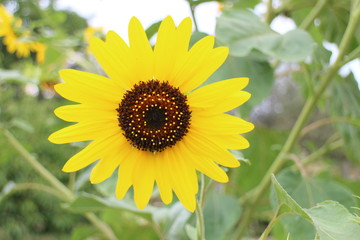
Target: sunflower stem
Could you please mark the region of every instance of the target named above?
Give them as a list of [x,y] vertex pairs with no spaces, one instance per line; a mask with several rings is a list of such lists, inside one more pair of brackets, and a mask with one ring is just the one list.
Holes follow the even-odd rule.
[[313,23],[315,19],[320,13],[324,8],[325,7],[328,0],[319,0],[321,1],[317,1],[316,5],[314,7],[304,20],[302,22],[299,27],[301,29],[305,30]]
[[[34,184],[26,186],[22,186],[24,187],[43,190],[48,192],[54,195],[67,202],[72,202],[75,198],[74,194],[69,189],[52,174],[40,163],[37,160],[28,150],[20,143],[12,133],[0,125],[0,128],[8,141],[24,158],[37,172],[51,184],[55,188],[50,191],[49,187],[45,186],[40,187],[39,184],[35,185]],[[107,224],[102,221],[93,213],[89,212],[84,214],[86,218],[106,236],[110,240],[116,240],[117,238],[113,231]]]
[[249,200],[244,204],[247,204],[240,223],[235,231],[234,239],[241,239],[245,233],[261,200],[267,191],[271,181],[271,175],[277,173],[283,166],[287,159],[288,155],[300,136],[301,131],[311,113],[319,99],[334,77],[342,66],[341,64],[356,30],[360,16],[360,4],[354,4],[353,10],[351,13],[349,22],[339,47],[339,52],[335,61],[325,72],[322,76],[319,86],[311,97],[308,98],[283,147],[258,186],[252,192],[252,196],[247,198]]
[[200,179],[200,187],[199,198],[197,201],[196,209],[197,221],[197,225],[196,223],[197,228],[198,240],[205,240],[205,229],[203,211],[204,198],[205,182],[205,178],[203,174],[201,172]]
[[271,0],[267,0],[266,5],[267,5],[267,9],[265,17],[265,22],[268,24],[270,24],[273,19],[274,15],[273,8],[273,1]]
[[192,0],[187,0],[187,2],[188,2],[191,14],[194,24],[195,30],[197,32],[199,32],[198,26],[195,15],[195,9],[197,5],[192,2]]

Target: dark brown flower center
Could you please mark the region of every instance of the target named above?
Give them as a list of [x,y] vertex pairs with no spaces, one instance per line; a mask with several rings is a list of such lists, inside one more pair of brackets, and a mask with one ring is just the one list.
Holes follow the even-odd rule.
[[150,80],[146,82],[140,82],[134,85],[133,88],[125,93],[118,109],[117,108],[119,125],[124,132],[124,135],[133,146],[141,150],[155,152],[164,150],[165,148],[174,146],[176,142],[182,139],[186,134],[190,125],[191,112],[187,103],[187,97],[179,91],[179,89],[172,86],[167,82],[161,82],[157,80]]

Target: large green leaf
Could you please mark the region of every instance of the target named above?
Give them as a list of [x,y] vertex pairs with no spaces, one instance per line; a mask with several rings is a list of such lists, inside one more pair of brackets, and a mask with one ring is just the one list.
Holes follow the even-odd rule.
[[310,177],[303,177],[298,171],[294,171],[288,168],[281,171],[277,176],[278,181],[281,185],[286,191],[301,207],[305,208],[309,208],[314,206],[318,203],[322,202],[326,200],[333,200],[339,202],[347,207],[351,207],[356,205],[355,197],[354,199],[351,191],[339,184],[333,181],[327,179],[327,180]]
[[211,240],[223,239],[228,230],[230,230],[238,220],[240,218],[242,209],[235,197],[228,195],[226,195],[213,191],[208,195],[207,195],[204,209],[205,229],[205,233],[206,239]]
[[360,163],[360,137],[360,93],[358,85],[354,78],[352,74],[351,74],[344,79],[339,77],[338,77],[337,81],[332,84],[331,88],[331,92],[332,92],[330,101],[328,100],[331,113],[335,118],[339,116],[347,118],[352,122],[341,122],[334,124],[345,142],[344,146],[347,157],[352,160]]
[[94,226],[90,226],[84,225],[86,226],[80,226],[74,227],[72,232],[71,235],[71,240],[76,240],[93,239],[90,237],[94,237],[99,235],[99,230],[93,227]]
[[109,209],[115,211],[126,211],[149,220],[152,216],[154,209],[150,206],[143,210],[139,210],[136,206],[129,202],[125,200],[120,200],[113,198],[101,198],[97,196],[91,194],[85,193],[80,193],[74,201],[67,205],[66,206],[67,209],[73,212],[79,213],[94,212],[101,212]]
[[258,3],[259,5],[260,0],[234,0],[230,2],[233,2],[233,8],[240,8],[245,9],[254,8]]
[[159,226],[162,232],[167,239],[178,240],[186,239],[187,234],[192,234],[192,226],[187,224],[190,217],[191,217],[191,213],[184,208],[180,202],[176,202],[168,208],[164,207],[165,208],[159,208],[153,212],[153,219],[155,223]]
[[282,207],[282,211],[280,211],[280,213],[285,212],[290,212],[298,215],[307,220],[311,221],[311,219],[304,209],[289,195],[283,187],[277,180],[273,174],[272,179],[273,187],[274,187],[276,195],[277,203],[278,206]]
[[229,46],[230,50],[230,55],[241,57],[249,55],[252,50],[256,49],[273,58],[285,61],[297,62],[305,60],[306,57],[310,56],[313,50],[314,43],[310,35],[305,31],[298,29],[293,30],[283,35],[281,35],[274,31],[257,16],[252,12],[244,10],[232,10],[230,11],[225,11],[217,21],[216,32],[217,39],[223,44]]
[[[307,220],[313,224],[321,240],[357,240],[360,233],[360,226],[354,221],[355,217],[351,214],[348,211],[344,206],[337,202],[329,200],[320,203],[314,207],[307,209],[302,208],[297,201],[296,202],[274,176],[272,176],[272,180],[275,191],[277,201],[277,205],[280,209],[279,214],[295,214]],[[296,229],[292,233],[301,231],[300,230],[299,226],[292,226]],[[294,235],[292,235],[292,239],[304,239]],[[289,222],[294,224],[294,221]]]
[[341,240],[354,240],[359,239],[360,233],[360,225],[355,222],[355,216],[349,213],[349,211],[342,205],[337,202],[331,201],[325,201],[315,207],[306,210],[312,220],[321,240],[332,240],[336,239]]

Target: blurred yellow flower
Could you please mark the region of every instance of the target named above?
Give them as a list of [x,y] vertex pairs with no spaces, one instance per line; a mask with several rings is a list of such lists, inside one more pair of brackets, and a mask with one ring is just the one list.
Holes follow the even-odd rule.
[[[98,37],[102,37],[103,35],[103,28],[101,27],[94,27],[88,26],[84,31],[84,41],[88,44],[90,43],[90,39],[95,36]],[[90,51],[90,48],[88,47],[87,46],[87,50]]]
[[129,188],[133,186],[135,203],[141,210],[147,205],[152,193],[154,182],[156,182],[162,199],[165,204],[172,202],[173,192],[189,211],[194,211],[196,206],[196,196],[198,189],[197,170],[219,182],[228,182],[228,176],[219,165],[227,167],[237,167],[241,164],[227,149],[244,149],[250,146],[248,142],[241,134],[253,130],[253,124],[234,116],[224,113],[248,101],[250,93],[241,90],[248,84],[249,78],[235,78],[222,81],[198,88],[215,71],[223,64],[228,54],[228,47],[214,47],[214,36],[208,36],[201,39],[189,50],[189,45],[192,29],[191,18],[185,18],[177,28],[170,16],[162,21],[158,33],[156,45],[152,48],[141,24],[136,18],[132,18],[129,25],[129,46],[113,30],[106,35],[106,42],[94,37],[90,41],[90,49],[110,78],[70,69],[60,71],[60,75],[65,82],[55,86],[55,90],[62,96],[80,104],[63,106],[55,110],[55,114],[63,120],[77,123],[53,133],[48,140],[58,144],[93,140],[87,147],[68,160],[63,169],[66,172],[77,171],[99,160],[93,169],[90,178],[91,183],[100,183],[112,175],[118,167],[118,181],[115,195],[120,199],[124,197]]
[[87,27],[84,31],[84,38],[87,43],[89,43],[91,38],[92,37],[97,35],[98,34],[103,34],[103,28],[101,27],[92,27],[91,26]]
[[45,56],[46,46],[40,42],[34,41],[29,30],[23,28],[21,19],[15,19],[13,15],[8,12],[3,5],[0,5],[0,37],[3,37],[3,42],[6,47],[7,51],[12,54],[16,53],[16,57],[22,58],[29,57],[31,51],[36,52],[36,61],[39,63],[43,63]]

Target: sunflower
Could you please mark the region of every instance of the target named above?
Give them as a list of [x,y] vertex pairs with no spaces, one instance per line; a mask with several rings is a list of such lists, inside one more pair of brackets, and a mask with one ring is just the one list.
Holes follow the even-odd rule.
[[166,204],[172,203],[173,191],[186,209],[193,212],[196,206],[196,195],[198,191],[198,183],[196,170],[219,182],[228,182],[228,176],[219,165],[234,168],[241,164],[227,149],[244,149],[250,146],[248,142],[241,134],[253,130],[253,124],[234,116],[224,113],[246,102],[250,97],[249,92],[241,91],[248,83],[248,78],[235,78],[222,81],[198,88],[225,60],[228,54],[228,47],[214,47],[214,36],[205,36],[188,50],[192,29],[191,18],[186,18],[176,27],[171,17],[167,17],[161,23],[154,48],[151,47],[141,24],[136,18],[132,18],[129,24],[129,45],[113,31],[108,32],[105,42],[93,36],[90,42],[90,49],[109,77],[68,69],[60,71],[60,75],[64,82],[55,86],[56,91],[65,98],[78,103],[57,108],[54,113],[63,120],[77,123],[53,133],[48,140],[57,144],[93,140],[90,144],[68,160],[63,168],[65,172],[77,171],[99,160],[93,168],[90,177],[91,184],[99,183],[108,178],[118,169],[118,179],[116,187],[116,197],[122,199],[132,185],[134,192],[134,199],[138,208],[143,209],[148,203],[156,181],[162,201]]
[[24,28],[22,24],[22,19],[15,19],[14,16],[7,12],[4,6],[0,4],[0,37],[3,37],[3,42],[6,47],[7,51],[12,54],[16,52],[16,56],[20,58],[29,57],[31,51],[35,52],[37,53],[36,60],[39,63],[43,63],[45,55],[46,46],[40,42],[34,41],[29,30]]

